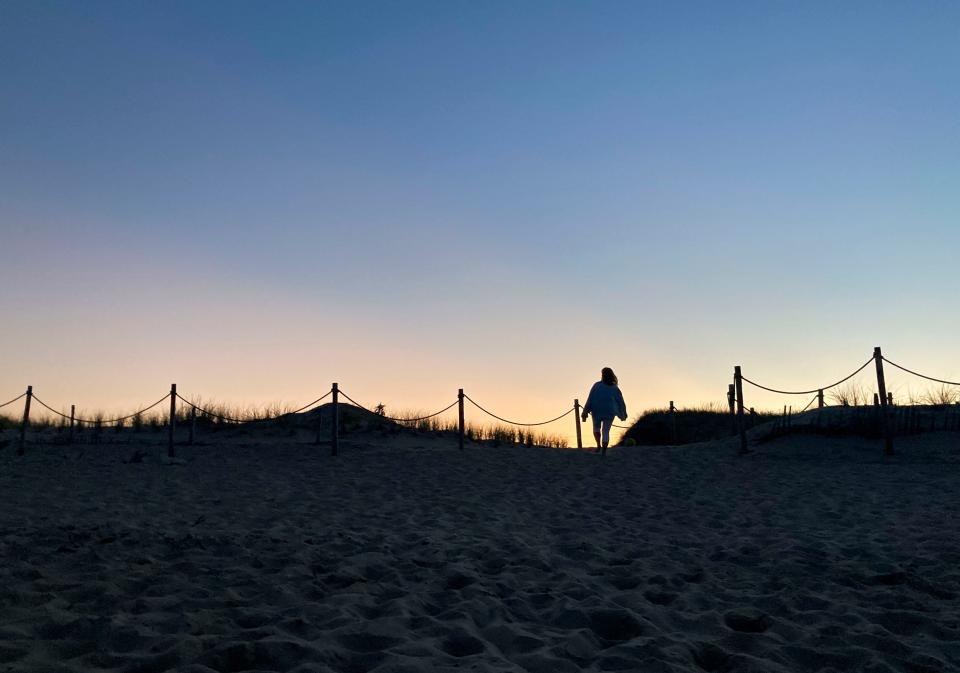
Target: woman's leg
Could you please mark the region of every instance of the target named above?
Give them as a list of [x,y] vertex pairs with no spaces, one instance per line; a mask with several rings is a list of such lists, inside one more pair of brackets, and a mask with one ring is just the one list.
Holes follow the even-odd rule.
[[602,445],[604,453],[609,444],[610,431],[613,423],[613,419],[603,419],[602,424]]
[[592,416],[593,424],[593,432],[596,443],[596,449],[598,453],[601,449],[601,419],[594,415]]

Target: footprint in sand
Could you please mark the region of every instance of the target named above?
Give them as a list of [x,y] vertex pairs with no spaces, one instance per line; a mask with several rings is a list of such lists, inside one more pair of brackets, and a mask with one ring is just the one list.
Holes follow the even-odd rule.
[[743,633],[763,633],[771,627],[772,621],[766,614],[752,609],[728,611],[724,616],[724,622],[732,630]]

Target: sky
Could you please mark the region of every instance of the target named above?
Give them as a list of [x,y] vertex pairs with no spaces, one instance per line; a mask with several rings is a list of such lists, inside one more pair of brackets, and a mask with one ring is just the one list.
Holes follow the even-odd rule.
[[[957,254],[960,237],[960,5],[944,2],[228,2],[17,2],[0,5],[0,404],[32,384],[41,399],[56,406],[123,411],[157,399],[175,381],[183,394],[238,404],[306,403],[337,383],[356,400],[392,410],[439,410],[462,388],[485,407],[517,421],[551,418],[585,395],[604,365],[616,369],[632,416],[646,408],[722,403],[735,364],[751,379],[775,387],[813,389],[854,371],[879,344],[891,359],[932,375],[960,380]],[[747,388],[746,403],[765,408],[800,402]],[[920,382],[888,374],[897,395],[921,388]],[[570,418],[547,429],[568,434]]]

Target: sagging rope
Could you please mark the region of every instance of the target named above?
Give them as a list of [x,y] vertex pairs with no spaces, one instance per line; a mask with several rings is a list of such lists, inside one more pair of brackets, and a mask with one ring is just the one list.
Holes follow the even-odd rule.
[[935,382],[947,385],[956,386],[960,386],[960,383],[945,380],[927,376],[906,368],[891,361],[883,356],[883,360],[894,367],[912,375]]
[[413,422],[426,420],[437,416],[451,409],[459,403],[457,399],[451,404],[443,409],[432,414],[425,416],[413,418],[390,417],[370,409],[357,402],[341,390],[338,393],[351,402],[355,406],[360,409],[376,416],[382,419],[394,422]]
[[227,422],[238,423],[253,423],[273,421],[302,412],[314,406],[332,394],[332,390],[319,398],[295,410],[282,413],[272,417],[248,419],[236,419],[220,415],[201,407],[177,393],[177,397],[183,402],[206,416]]
[[[147,407],[129,415],[112,419],[86,419],[73,416],[73,420],[78,423],[101,424],[109,424],[122,422],[139,416],[157,406],[168,399],[170,394],[166,393],[161,399]],[[45,403],[34,394],[32,399],[49,411],[65,419],[70,420],[70,416],[54,409]]]
[[818,394],[813,397],[810,401],[799,413],[803,413],[809,409],[813,404],[813,403],[817,401],[819,397],[819,392],[818,390]]
[[2,408],[9,405],[14,403],[26,396],[26,391],[15,398],[9,401],[2,404],[0,404],[0,408]]
[[540,426],[550,424],[563,418],[574,411],[572,407],[558,417],[545,421],[533,423],[524,423],[508,420],[494,414],[477,403],[468,396],[464,394],[464,398],[468,400],[481,411],[494,418],[502,422],[512,425],[528,427]]
[[827,390],[835,387],[849,380],[858,374],[875,360],[872,356],[869,360],[851,374],[836,382],[830,385],[810,390],[798,391],[787,391],[775,389],[761,385],[745,377],[741,377],[743,381],[755,387],[772,393],[790,395],[805,395],[817,393],[822,390]]

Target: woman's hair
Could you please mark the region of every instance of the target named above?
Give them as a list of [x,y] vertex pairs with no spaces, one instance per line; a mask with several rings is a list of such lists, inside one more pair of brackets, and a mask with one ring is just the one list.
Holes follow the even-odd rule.
[[613,370],[609,367],[604,367],[601,372],[601,379],[604,384],[609,385],[618,385],[618,380]]

